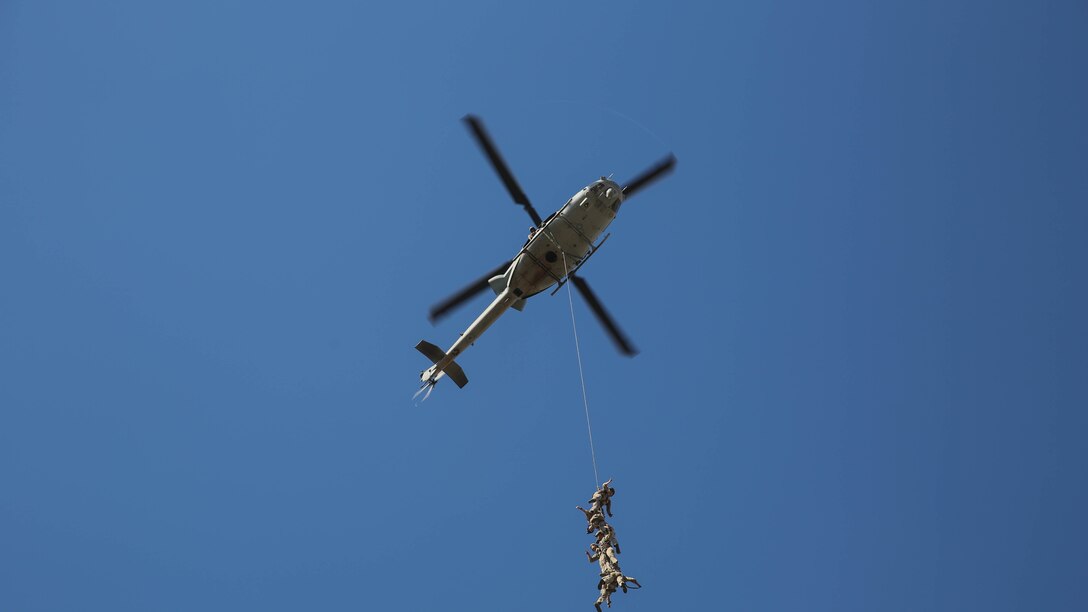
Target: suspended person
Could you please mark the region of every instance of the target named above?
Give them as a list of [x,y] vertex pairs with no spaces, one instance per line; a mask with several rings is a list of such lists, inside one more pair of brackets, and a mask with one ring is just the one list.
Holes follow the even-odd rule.
[[640,583],[634,578],[623,574],[619,569],[618,565],[615,565],[611,571],[606,576],[602,577],[600,584],[613,584],[612,590],[614,593],[616,585],[626,594],[628,590],[627,582],[636,586],[630,588],[641,588]]
[[618,561],[614,549],[610,546],[603,546],[594,542],[591,546],[591,551],[586,551],[587,558],[590,563],[594,562],[598,562],[600,571],[599,574],[602,578],[612,573],[619,570]]
[[575,507],[585,514],[588,524],[586,533],[590,534],[601,527],[601,525],[605,525],[604,515],[598,510],[588,510],[579,506]]
[[621,553],[620,547],[616,538],[614,527],[607,523],[605,523],[600,527],[596,537],[596,542],[600,545],[606,544],[610,545],[615,549],[616,553]]
[[600,594],[594,605],[597,612],[602,612],[601,603],[606,603],[609,608],[611,607],[611,594],[615,592],[616,588],[614,581],[606,583],[602,580],[598,584]]
[[611,498],[615,493],[615,489],[609,486],[613,479],[609,479],[595,492],[589,501],[591,510],[600,510],[603,508],[607,513],[608,517],[612,517],[611,506]]

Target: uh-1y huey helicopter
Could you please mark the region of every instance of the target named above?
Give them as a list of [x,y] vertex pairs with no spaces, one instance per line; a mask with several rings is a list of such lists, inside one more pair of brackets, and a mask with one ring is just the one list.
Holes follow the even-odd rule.
[[520,187],[488,135],[480,119],[472,115],[465,115],[464,120],[514,200],[525,209],[534,222],[528,240],[515,256],[454,295],[431,308],[429,318],[433,323],[487,288],[491,288],[497,296],[446,352],[422,339],[415,347],[434,364],[420,374],[421,393],[425,387],[428,393],[445,374],[461,388],[467,384],[467,376],[455,360],[467,347],[472,345],[509,307],[521,311],[527,299],[557,284],[554,294],[567,280],[572,282],[611,337],[621,353],[633,357],[637,352],[609,315],[584,279],[575,273],[607,240],[596,241],[615,218],[622,203],[637,192],[673,169],[676,160],[672,153],[622,187],[605,177],[581,189],[562,207],[543,221]]

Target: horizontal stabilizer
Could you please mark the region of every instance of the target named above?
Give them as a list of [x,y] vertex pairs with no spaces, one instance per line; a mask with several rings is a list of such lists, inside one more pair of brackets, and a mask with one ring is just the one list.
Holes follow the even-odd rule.
[[434,363],[437,363],[446,357],[446,353],[438,347],[422,339],[416,346],[415,348]]
[[450,361],[443,370],[446,374],[459,388],[463,388],[468,382],[467,377],[460,366],[455,361]]
[[[414,347],[436,365],[447,359],[447,354],[438,347],[428,342],[422,340]],[[449,360],[441,369],[447,376],[457,384],[459,388],[463,388],[468,382],[467,377],[460,366],[454,360]]]

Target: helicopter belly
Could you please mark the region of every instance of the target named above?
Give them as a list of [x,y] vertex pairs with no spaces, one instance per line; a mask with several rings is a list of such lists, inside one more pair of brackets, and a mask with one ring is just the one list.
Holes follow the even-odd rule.
[[613,207],[616,199],[604,196],[605,191],[587,188],[577,193],[571,200],[536,233],[516,259],[511,271],[509,285],[518,297],[528,297],[540,292],[559,282],[591,252],[594,243],[615,217]]

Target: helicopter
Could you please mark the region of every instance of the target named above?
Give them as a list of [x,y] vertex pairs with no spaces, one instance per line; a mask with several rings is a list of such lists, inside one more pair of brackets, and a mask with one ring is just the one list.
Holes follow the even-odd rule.
[[523,207],[534,223],[527,240],[517,254],[463,289],[430,309],[429,318],[432,324],[489,287],[497,296],[446,351],[422,339],[415,348],[431,361],[432,365],[420,373],[420,393],[426,388],[428,394],[442,377],[448,377],[461,389],[469,382],[462,368],[455,360],[510,308],[520,311],[524,308],[526,300],[556,285],[552,296],[567,282],[572,282],[623,355],[634,356],[637,352],[606,310],[588,284],[577,272],[600,248],[611,234],[597,240],[616,216],[623,202],[674,168],[677,159],[671,153],[622,187],[605,176],[579,190],[558,210],[545,219],[541,218],[516,180],[478,117],[468,114],[463,120],[515,202]]

